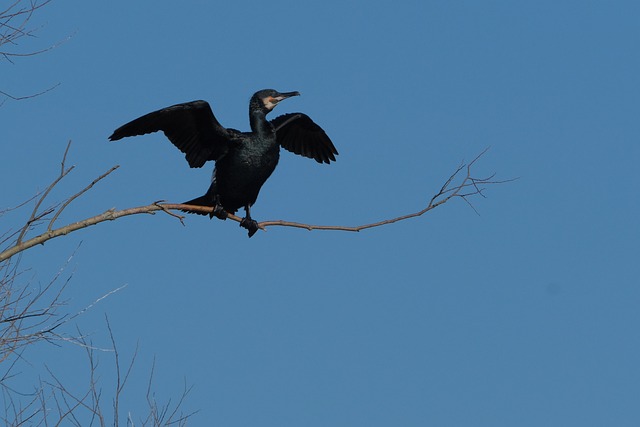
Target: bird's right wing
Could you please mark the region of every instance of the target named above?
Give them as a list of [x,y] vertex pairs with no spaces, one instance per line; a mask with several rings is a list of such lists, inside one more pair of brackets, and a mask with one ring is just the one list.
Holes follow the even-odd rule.
[[277,117],[271,121],[276,131],[276,137],[279,144],[285,149],[294,153],[305,157],[314,159],[320,163],[329,163],[336,160],[335,156],[338,152],[330,139],[323,129],[319,126],[309,117],[302,113],[289,113]]
[[128,123],[115,130],[109,139],[113,141],[126,137],[146,134],[162,130],[169,140],[181,151],[185,153],[185,157],[191,167],[202,167],[206,161],[219,159],[226,153],[232,140],[237,137],[238,131],[224,128],[216,119],[209,105],[206,101],[199,100],[172,106],[147,114]]

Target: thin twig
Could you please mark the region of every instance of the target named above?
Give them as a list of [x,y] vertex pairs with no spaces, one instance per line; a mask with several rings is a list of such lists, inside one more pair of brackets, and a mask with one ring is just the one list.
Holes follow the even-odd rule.
[[163,212],[178,219],[184,227],[186,225],[184,222],[184,216],[171,212],[167,206],[162,204],[161,205],[162,201],[158,201],[153,203],[153,205],[155,205],[162,209]]
[[[61,163],[61,172],[59,176],[51,183],[40,197],[37,202],[28,221],[23,227],[21,232],[17,240],[17,244],[20,244],[25,235],[28,231],[31,225],[36,219],[37,214],[41,204],[42,204],[52,189],[67,175],[74,169],[74,165],[68,168],[65,167],[67,155],[72,141],[69,141],[65,150]],[[45,215],[41,215],[40,218],[43,216]]]
[[[95,179],[87,186],[79,192],[71,197],[63,204],[61,206],[53,217],[50,221],[46,231],[51,231],[55,222],[60,215],[69,204],[74,200],[79,197],[93,187],[97,183],[119,168],[119,164],[111,168],[106,172]],[[63,167],[64,170],[64,164]]]
[[[2,95],[12,100],[16,100],[16,101],[28,99],[40,96],[49,92],[57,88],[62,83],[58,83],[44,90],[34,94],[29,95],[17,96],[12,95],[4,91],[0,90],[0,95]],[[39,53],[41,52],[37,52],[35,53]]]

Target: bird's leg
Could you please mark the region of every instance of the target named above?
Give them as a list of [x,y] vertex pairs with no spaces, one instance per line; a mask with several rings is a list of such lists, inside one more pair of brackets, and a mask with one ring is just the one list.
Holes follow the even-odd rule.
[[228,213],[223,207],[220,202],[219,198],[219,194],[214,197],[214,209],[210,214],[210,218],[212,219],[214,215],[218,218],[222,220],[226,220],[228,217]]
[[249,238],[253,236],[257,231],[259,227],[257,222],[251,218],[250,213],[250,209],[249,205],[246,205],[245,208],[246,214],[245,218],[241,219],[240,226],[247,229]]

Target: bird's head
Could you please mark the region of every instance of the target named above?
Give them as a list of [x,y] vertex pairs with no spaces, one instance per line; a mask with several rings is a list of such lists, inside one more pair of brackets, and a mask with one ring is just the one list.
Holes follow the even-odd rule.
[[266,114],[273,110],[280,101],[293,96],[297,96],[301,95],[298,91],[282,93],[272,89],[265,89],[255,93],[252,97],[250,103],[250,108],[263,111]]

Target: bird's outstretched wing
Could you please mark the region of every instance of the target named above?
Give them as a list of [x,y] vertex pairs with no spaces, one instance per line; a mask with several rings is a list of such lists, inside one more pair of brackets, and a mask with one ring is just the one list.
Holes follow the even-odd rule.
[[185,157],[191,167],[201,167],[209,160],[217,160],[227,152],[230,143],[236,136],[238,132],[234,130],[224,128],[216,119],[209,105],[206,101],[199,100],[172,106],[147,114],[128,123],[115,130],[109,139],[113,141],[126,137],[146,134],[162,130],[169,140],[181,151],[185,153]]
[[288,151],[313,159],[320,163],[329,163],[336,160],[335,155],[339,155],[332,142],[323,129],[314,122],[306,115],[302,113],[290,113],[279,116],[271,121],[276,131],[276,137],[279,144]]

